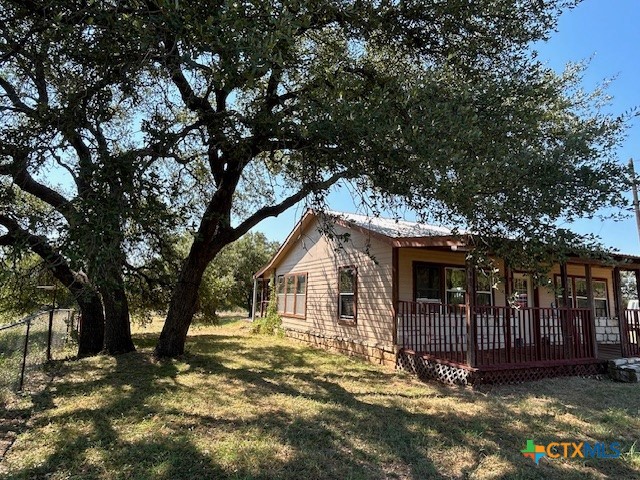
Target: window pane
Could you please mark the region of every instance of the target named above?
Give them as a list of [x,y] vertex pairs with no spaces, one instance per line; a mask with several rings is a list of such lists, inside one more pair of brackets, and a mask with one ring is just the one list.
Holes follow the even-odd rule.
[[306,296],[303,294],[297,294],[296,297],[295,314],[303,316],[305,315],[305,304]]
[[351,294],[340,294],[340,303],[339,307],[340,309],[340,318],[354,318],[354,296]]
[[294,308],[295,294],[286,294],[286,308],[285,312],[288,313],[294,313]]
[[283,294],[279,294],[277,295],[278,299],[278,312],[284,313],[285,299],[285,295]]
[[569,304],[565,305],[564,300],[565,299],[561,296],[559,296],[558,299],[557,303],[559,307],[564,307],[573,308],[574,306],[574,298],[571,296],[569,296],[568,303]]
[[340,270],[339,275],[339,293],[354,293],[354,286],[355,270],[346,268]]
[[581,297],[577,297],[577,308],[589,308],[589,306],[587,298]]
[[530,306],[529,289],[529,281],[528,277],[518,276],[519,277],[514,277],[513,281],[515,301],[516,305],[522,308],[526,308]]
[[476,275],[476,290],[486,292],[491,291],[493,287],[492,279],[490,274],[486,274],[480,270]]
[[297,278],[296,289],[296,293],[299,294],[303,294],[305,293],[306,281],[306,275],[298,275]]
[[456,305],[465,303],[465,292],[453,291],[447,291],[447,304]]
[[555,276],[556,281],[557,293],[557,303],[558,307],[566,307],[573,308],[575,300],[573,296],[573,278],[568,276],[567,289],[568,303],[566,306],[564,303],[564,298],[562,288],[562,278],[559,274]]
[[415,278],[416,284],[415,286],[416,298],[419,299],[441,300],[440,287],[440,268],[417,264],[415,267]]
[[295,277],[293,276],[287,276],[286,279],[286,293],[289,294],[294,293],[294,287]]
[[585,279],[580,278],[576,278],[575,280],[576,290],[576,296],[585,297],[587,296],[587,284]]
[[492,294],[489,292],[477,292],[476,295],[476,304],[480,306],[491,306],[492,304]]
[[284,293],[284,276],[280,275],[277,279],[277,293],[279,294]]
[[594,297],[597,298],[606,299],[607,295],[606,292],[606,282],[602,281],[594,281],[593,284],[593,289]]
[[528,280],[525,278],[520,277],[516,277],[513,281],[514,285],[514,292],[518,294],[528,294]]
[[605,300],[596,299],[595,302],[595,312],[596,316],[603,317],[608,316],[608,312],[607,301]]
[[455,289],[463,291],[467,290],[466,289],[466,273],[465,269],[460,269],[446,268],[446,289],[448,290]]

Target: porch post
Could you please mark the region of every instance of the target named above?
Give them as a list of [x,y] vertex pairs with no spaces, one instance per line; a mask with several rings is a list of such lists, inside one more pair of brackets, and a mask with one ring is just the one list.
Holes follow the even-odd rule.
[[598,349],[596,335],[596,319],[595,302],[593,288],[592,268],[590,264],[586,263],[585,266],[585,274],[587,293],[587,298],[590,314],[590,341],[592,345],[593,358],[598,358]]
[[261,287],[260,316],[263,317],[266,313],[265,302],[269,302],[271,297],[269,290],[270,281],[262,277]]
[[467,284],[466,301],[466,317],[467,339],[467,364],[472,367],[476,365],[477,332],[476,323],[475,300],[476,295],[475,266],[471,261],[467,260],[465,263]]
[[569,323],[570,319],[569,310],[572,307],[569,299],[567,266],[565,261],[560,264],[562,296],[564,307],[561,311],[561,329],[563,336],[563,350],[565,359],[569,359],[572,358],[572,348],[573,342],[572,333],[572,329]]
[[621,272],[620,268],[616,266],[613,270],[614,295],[615,309],[615,313],[621,323],[624,316],[624,309],[622,291]]
[[505,336],[505,343],[507,363],[511,363],[512,359],[512,353],[511,316],[510,302],[513,289],[513,273],[510,265],[505,258],[505,287],[504,285],[505,293],[505,317],[504,321],[505,329],[504,328]]
[[504,273],[505,279],[505,288],[504,286],[505,294],[505,305],[508,306],[510,305],[511,296],[513,291],[513,274],[512,269],[506,259],[504,262],[505,275]]
[[614,303],[615,307],[615,314],[618,320],[620,338],[622,353],[623,356],[627,355],[628,349],[628,340],[625,325],[626,320],[625,311],[623,303],[622,288],[621,273],[620,269],[617,265],[613,270]]
[[561,284],[562,292],[563,306],[567,308],[571,308],[570,299],[569,300],[568,281],[567,266],[564,262],[560,264],[560,270]]
[[399,290],[399,247],[392,247],[392,311],[393,319],[392,326],[393,330],[392,335],[393,347],[397,346],[398,338],[398,312]]
[[254,278],[253,289],[252,300],[251,317],[252,321],[255,321],[256,317],[257,301],[257,284],[258,280],[255,276]]

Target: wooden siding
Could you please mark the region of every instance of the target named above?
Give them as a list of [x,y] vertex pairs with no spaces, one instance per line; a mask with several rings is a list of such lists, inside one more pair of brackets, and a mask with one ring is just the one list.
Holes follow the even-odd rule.
[[[350,237],[348,243],[339,248],[338,244],[318,232],[315,219],[302,233],[288,252],[274,267],[277,275],[292,273],[307,273],[306,319],[295,318],[282,315],[284,328],[324,336],[328,338],[336,338],[373,345],[383,345],[389,349],[393,348],[392,262],[392,247],[374,238],[368,238],[362,233],[339,226],[335,227],[337,234],[349,233]],[[357,320],[355,325],[343,325],[338,322],[338,267],[352,265],[358,267],[357,304]]]

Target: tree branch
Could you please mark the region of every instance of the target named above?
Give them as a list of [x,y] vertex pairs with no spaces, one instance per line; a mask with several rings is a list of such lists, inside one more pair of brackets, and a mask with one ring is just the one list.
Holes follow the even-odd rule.
[[42,258],[46,265],[57,279],[75,295],[79,294],[86,286],[78,274],[70,268],[66,259],[49,244],[45,237],[35,235],[20,226],[17,221],[5,215],[0,215],[0,225],[4,226],[9,232],[0,238],[0,245],[11,246],[18,246],[22,244],[26,245],[29,249]]
[[0,86],[5,92],[7,96],[15,108],[23,113],[30,114],[34,113],[34,110],[24,103],[21,99],[13,85],[3,77],[0,76]]
[[277,216],[303,199],[311,193],[315,191],[321,191],[330,187],[340,180],[347,177],[347,172],[340,172],[335,174],[323,181],[305,185],[296,193],[290,196],[281,202],[275,205],[266,206],[259,209],[246,219],[237,227],[233,231],[233,240],[238,239],[261,221],[268,217]]
[[23,152],[13,156],[14,160],[14,164],[4,165],[0,165],[0,175],[5,175],[11,177],[16,185],[24,191],[36,197],[52,207],[61,214],[62,214],[70,225],[74,225],[76,220],[74,215],[77,213],[68,199],[53,189],[35,180],[27,170],[27,154]]

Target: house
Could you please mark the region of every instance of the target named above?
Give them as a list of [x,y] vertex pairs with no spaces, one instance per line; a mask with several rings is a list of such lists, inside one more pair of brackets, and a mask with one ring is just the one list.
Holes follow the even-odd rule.
[[264,315],[270,280],[275,284],[277,305],[286,335],[316,346],[362,356],[379,363],[390,364],[451,383],[509,382],[554,376],[596,373],[602,369],[603,359],[639,355],[640,311],[624,309],[621,291],[621,269],[640,273],[640,257],[617,255],[608,263],[577,257],[552,267],[549,286],[537,286],[527,272],[511,268],[500,258],[493,259],[496,268],[490,272],[481,271],[466,264],[468,247],[462,237],[442,228],[419,223],[330,212],[324,218],[333,223],[332,235],[320,233],[318,214],[308,210],[268,264],[255,274],[254,317]]

